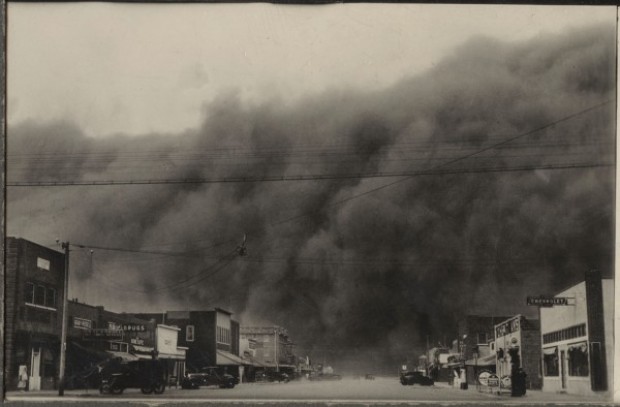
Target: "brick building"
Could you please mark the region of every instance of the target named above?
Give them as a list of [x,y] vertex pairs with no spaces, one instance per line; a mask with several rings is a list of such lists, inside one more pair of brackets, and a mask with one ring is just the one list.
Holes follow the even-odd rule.
[[5,241],[5,370],[5,383],[7,390],[17,389],[20,385],[19,375],[25,372],[28,377],[27,385],[29,390],[56,389],[59,372],[60,342],[62,322],[62,307],[64,296],[64,268],[65,258],[64,254],[21,238],[7,237]]

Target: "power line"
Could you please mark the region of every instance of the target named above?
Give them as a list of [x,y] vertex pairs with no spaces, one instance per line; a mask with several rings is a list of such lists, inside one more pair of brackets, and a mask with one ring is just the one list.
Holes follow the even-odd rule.
[[349,179],[408,177],[366,192],[365,194],[370,193],[418,176],[485,173],[494,172],[512,172],[538,170],[552,170],[602,167],[614,166],[613,162],[605,162],[566,163],[503,167],[462,168],[446,170],[440,170],[439,168],[460,160],[455,158],[447,163],[436,166],[432,169],[426,170],[378,172],[371,173],[325,174],[248,177],[200,178],[153,180],[124,180],[116,181],[112,180],[98,181],[39,181],[35,182],[19,181],[6,182],[7,187],[57,187],[80,186],[112,186],[135,185],[203,184],[226,183],[252,183],[265,182],[310,181]]
[[[482,153],[505,145],[521,138],[526,137],[572,119],[600,108],[616,101],[613,98],[569,115],[544,125],[531,130],[506,139],[500,142],[471,153],[459,157],[431,168],[429,171],[437,170],[441,168],[469,158]],[[412,179],[414,176],[407,176],[397,180],[365,191],[363,192],[335,202],[329,205],[329,207],[338,206],[351,201],[398,184]],[[300,219],[315,213],[315,211],[310,211],[279,221],[270,224],[272,226],[279,225]]]

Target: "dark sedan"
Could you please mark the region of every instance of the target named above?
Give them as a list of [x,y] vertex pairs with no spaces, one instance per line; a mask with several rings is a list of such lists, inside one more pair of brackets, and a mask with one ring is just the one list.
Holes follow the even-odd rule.
[[401,373],[400,377],[400,381],[402,385],[410,385],[419,384],[423,386],[429,386],[434,385],[434,380],[426,376],[422,372],[414,371],[409,372]]
[[233,388],[239,383],[238,379],[231,375],[218,373],[215,369],[206,369],[195,373],[189,373],[182,379],[181,385],[183,389],[195,389],[204,386],[217,386],[221,388]]

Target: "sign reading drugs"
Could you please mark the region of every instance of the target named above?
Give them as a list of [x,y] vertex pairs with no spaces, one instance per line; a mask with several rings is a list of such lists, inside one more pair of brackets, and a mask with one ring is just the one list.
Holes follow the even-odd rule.
[[544,307],[563,306],[570,305],[567,297],[548,297],[540,296],[538,297],[527,297],[527,305],[534,306]]

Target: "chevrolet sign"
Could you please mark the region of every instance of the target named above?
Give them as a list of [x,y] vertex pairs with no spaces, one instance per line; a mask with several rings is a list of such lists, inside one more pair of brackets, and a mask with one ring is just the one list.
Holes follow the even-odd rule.
[[567,302],[569,298],[565,297],[545,297],[539,296],[541,297],[527,297],[527,305],[533,306],[546,307],[571,305]]

